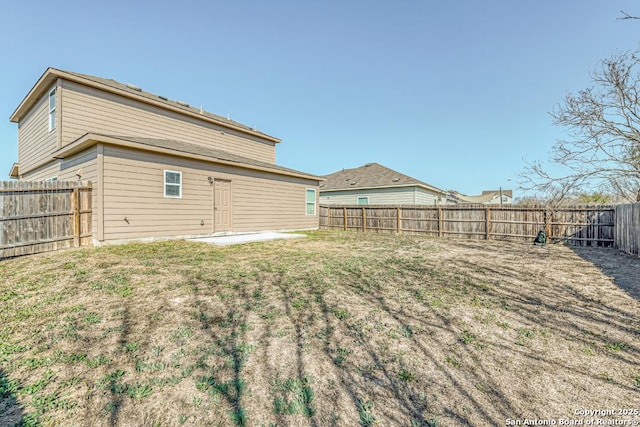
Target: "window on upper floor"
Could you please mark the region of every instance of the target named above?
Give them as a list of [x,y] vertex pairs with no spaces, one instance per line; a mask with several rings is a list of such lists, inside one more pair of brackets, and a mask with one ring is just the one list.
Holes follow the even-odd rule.
[[182,198],[182,193],[181,189],[182,185],[182,172],[177,171],[164,170],[164,196],[168,198]]
[[367,196],[359,196],[361,197],[357,197],[357,204],[360,205],[368,205],[368,203],[369,201]]
[[56,90],[54,87],[49,93],[49,131],[51,131],[55,129],[56,125]]

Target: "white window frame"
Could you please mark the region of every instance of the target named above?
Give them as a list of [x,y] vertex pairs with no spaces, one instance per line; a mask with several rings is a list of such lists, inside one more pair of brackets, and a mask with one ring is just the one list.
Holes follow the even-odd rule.
[[[356,200],[356,204],[359,205],[367,205],[369,204],[369,197],[367,196],[357,196]],[[363,203],[361,204],[360,201],[361,199],[365,199],[365,203]]]
[[48,178],[44,181],[49,182],[56,182],[58,181],[58,177],[57,176],[53,176]]
[[[168,170],[164,170],[163,177],[164,184],[163,187],[164,197],[167,198],[178,198],[176,199],[182,198],[182,186],[183,182],[182,177],[182,172],[180,171]],[[167,173],[171,173],[178,174],[180,182],[176,184],[177,183],[167,183]],[[167,186],[178,186],[178,195],[171,195],[167,194]]]
[[[307,216],[315,216],[317,211],[317,190],[312,188],[307,188],[305,192],[305,212]],[[308,196],[310,191],[313,191],[313,202],[308,200]],[[312,202],[313,203],[313,213],[309,213],[309,206]]]
[[[53,131],[56,127],[56,105],[57,99],[56,88],[54,87],[49,93],[48,99],[49,105],[48,113],[49,115],[49,131]],[[53,97],[53,107],[51,103]]]

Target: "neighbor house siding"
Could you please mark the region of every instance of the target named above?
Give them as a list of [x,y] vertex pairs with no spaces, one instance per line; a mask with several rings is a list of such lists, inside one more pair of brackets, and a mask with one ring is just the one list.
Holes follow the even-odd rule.
[[[55,86],[51,86],[23,119],[18,123],[18,161],[20,164],[20,173],[27,173],[51,158],[51,154],[57,149],[57,144],[58,126],[53,130],[49,132],[49,92]],[[55,119],[59,121],[60,114],[58,110]],[[56,96],[56,102],[59,107],[59,96]]]
[[[213,233],[213,187],[207,178],[231,180],[232,231],[257,231],[262,230],[318,228],[318,216],[305,216],[305,203],[306,187],[317,188],[317,181],[283,177],[273,174],[237,168],[206,162],[105,145],[104,150],[104,241],[143,238],[200,235]],[[182,172],[182,198],[164,198],[164,169]]]
[[244,134],[240,132],[173,112],[135,100],[63,80],[61,91],[62,108],[64,112],[64,126],[62,130],[61,141],[63,147],[88,132],[119,136],[130,136],[169,139],[211,147],[246,157],[275,164],[275,143],[252,135]]
[[400,188],[390,188],[370,189],[342,191],[322,192],[320,196],[320,202],[324,204],[335,204],[356,205],[358,197],[368,197],[368,205],[410,205],[414,204],[415,198],[415,194],[414,187],[402,187]]
[[356,205],[358,197],[368,197],[368,205],[425,205],[444,204],[444,199],[438,203],[438,195],[419,187],[400,187],[396,188],[387,188],[340,191],[329,191],[321,192],[320,197],[321,204],[348,205]]
[[415,205],[426,205],[445,204],[445,195],[442,195],[440,201],[439,199],[440,195],[430,192],[424,189],[419,187],[415,187]]

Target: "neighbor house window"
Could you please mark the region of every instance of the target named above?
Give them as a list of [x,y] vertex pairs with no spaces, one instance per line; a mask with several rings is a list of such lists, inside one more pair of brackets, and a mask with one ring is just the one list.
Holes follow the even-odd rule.
[[49,92],[49,131],[55,129],[56,125],[56,90],[55,88]]
[[182,189],[182,172],[177,171],[164,170],[164,196],[168,198],[181,198],[182,194],[181,187]]
[[50,177],[45,180],[45,181],[50,182],[56,182],[58,181],[58,177],[56,176],[52,176],[54,177]]
[[368,205],[368,197],[364,196],[360,196],[362,197],[357,197],[357,204],[360,205]]
[[314,189],[307,189],[306,192],[306,214],[309,215],[315,215],[316,213],[316,190]]

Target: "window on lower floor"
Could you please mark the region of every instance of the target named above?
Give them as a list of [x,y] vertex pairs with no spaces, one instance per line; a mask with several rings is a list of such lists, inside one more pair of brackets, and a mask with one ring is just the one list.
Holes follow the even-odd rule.
[[357,197],[357,204],[360,205],[368,205],[369,202],[368,197],[364,196],[359,196],[361,197]]
[[181,187],[182,189],[182,174],[180,171],[176,171],[164,170],[164,196],[168,198],[181,198],[182,194]]
[[315,215],[316,213],[316,190],[314,189],[307,189],[306,192],[306,214],[309,215]]

